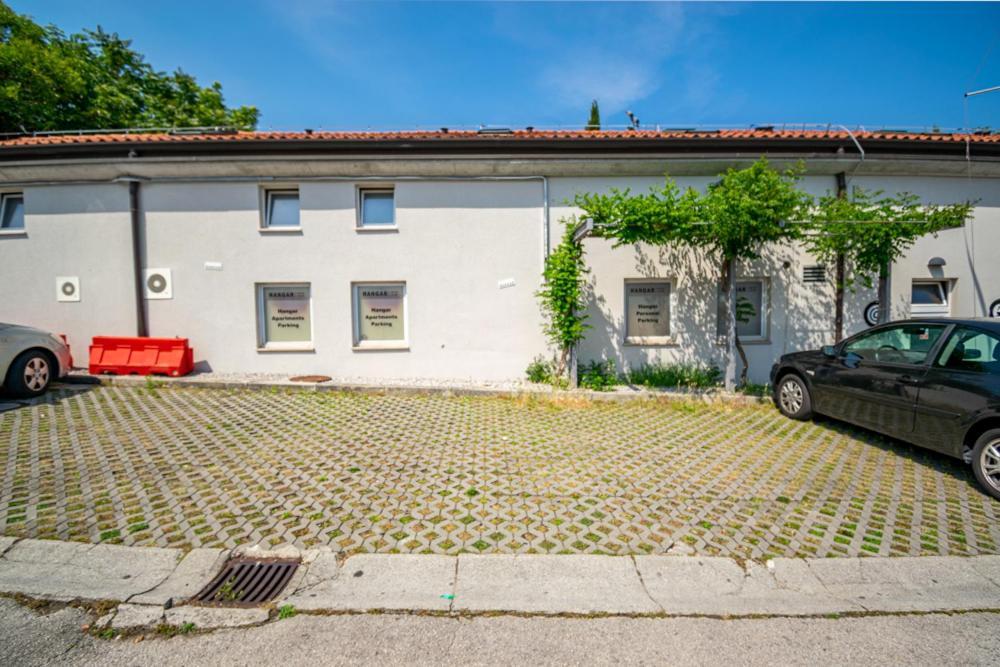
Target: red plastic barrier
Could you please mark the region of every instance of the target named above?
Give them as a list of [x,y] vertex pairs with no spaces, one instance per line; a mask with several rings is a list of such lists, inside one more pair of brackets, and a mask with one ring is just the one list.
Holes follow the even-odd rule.
[[187,338],[112,337],[108,336],[99,336],[93,338],[90,348],[89,369],[90,374],[110,373],[123,375],[132,374],[148,375],[155,374],[175,376],[182,376],[190,373],[193,368],[193,351]]

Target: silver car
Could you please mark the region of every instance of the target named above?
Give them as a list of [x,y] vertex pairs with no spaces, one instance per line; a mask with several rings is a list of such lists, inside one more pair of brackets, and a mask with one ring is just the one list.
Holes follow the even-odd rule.
[[0,378],[4,392],[18,397],[31,397],[40,395],[46,390],[52,380],[65,376],[72,369],[72,358],[68,344],[60,337],[42,330],[26,326],[0,323]]

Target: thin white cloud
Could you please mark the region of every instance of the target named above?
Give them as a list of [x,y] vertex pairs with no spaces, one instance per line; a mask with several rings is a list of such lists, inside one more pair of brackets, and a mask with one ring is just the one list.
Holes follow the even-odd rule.
[[684,5],[671,3],[568,4],[556,21],[543,25],[537,21],[536,8],[531,5],[508,4],[495,7],[494,22],[497,33],[533,53],[538,62],[536,83],[539,93],[559,110],[585,109],[592,99],[599,100],[604,118],[620,113],[660,89],[666,83],[680,83],[681,76],[663,77],[663,64],[677,52],[690,33]]

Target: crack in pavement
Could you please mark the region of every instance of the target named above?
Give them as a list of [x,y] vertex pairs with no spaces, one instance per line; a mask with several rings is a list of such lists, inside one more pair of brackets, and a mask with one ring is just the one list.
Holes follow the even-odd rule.
[[643,577],[638,567],[638,564],[634,555],[630,555],[630,559],[633,565],[633,567],[643,591],[647,597],[661,612],[666,613],[665,608],[652,596],[647,587]]

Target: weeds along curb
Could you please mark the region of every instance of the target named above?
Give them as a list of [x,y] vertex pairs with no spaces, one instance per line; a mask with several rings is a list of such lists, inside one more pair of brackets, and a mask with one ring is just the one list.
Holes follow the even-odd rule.
[[740,406],[765,405],[772,403],[769,397],[719,391],[695,391],[673,390],[656,391],[641,389],[629,391],[611,391],[540,389],[520,389],[516,390],[449,386],[432,387],[415,385],[374,385],[331,382],[323,383],[300,383],[257,381],[231,381],[157,377],[149,379],[143,376],[83,375],[71,375],[61,381],[67,384],[148,388],[152,390],[168,388],[262,391],[285,393],[346,393],[382,395],[507,398],[578,399],[606,402],[626,402],[638,400],[689,401]]

